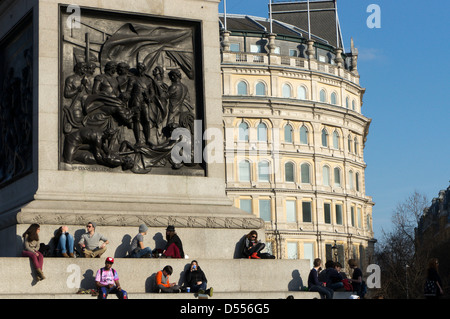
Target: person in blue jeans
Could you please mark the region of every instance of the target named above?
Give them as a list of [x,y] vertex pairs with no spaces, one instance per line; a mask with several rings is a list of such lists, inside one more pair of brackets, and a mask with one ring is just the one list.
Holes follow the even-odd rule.
[[112,293],[116,295],[118,299],[129,299],[126,291],[122,289],[119,281],[119,277],[117,271],[111,267],[113,266],[114,260],[112,257],[108,257],[105,262],[105,267],[98,270],[96,276],[95,280],[99,293],[98,299],[107,299],[107,296]]
[[333,299],[334,292],[333,289],[327,287],[325,282],[320,282],[318,278],[318,274],[321,267],[322,262],[320,258],[316,258],[313,262],[313,268],[312,268],[308,277],[308,290],[311,291],[320,293],[321,299]]
[[148,228],[145,224],[141,224],[139,227],[139,232],[133,239],[131,243],[129,255],[133,258],[139,258],[146,257],[151,258],[152,254],[152,251],[150,247],[145,247],[144,244],[144,236],[147,234]]
[[69,257],[74,257],[74,238],[68,231],[68,226],[63,225],[65,226],[62,226],[56,231],[55,238],[56,251],[55,252],[56,256]]

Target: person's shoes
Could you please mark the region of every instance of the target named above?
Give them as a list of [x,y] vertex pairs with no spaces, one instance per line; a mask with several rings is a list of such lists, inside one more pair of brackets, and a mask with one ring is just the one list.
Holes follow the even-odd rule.
[[69,257],[71,258],[75,258],[74,253],[69,253]]
[[61,253],[62,257],[67,258],[69,258],[69,255],[66,253],[62,253],[62,255]]
[[207,289],[205,293],[210,297],[212,297],[213,293],[213,288],[212,287],[208,289]]
[[256,252],[251,255],[251,259],[261,259],[257,254]]
[[44,280],[46,278],[43,273],[41,269],[36,269],[36,276],[39,281]]

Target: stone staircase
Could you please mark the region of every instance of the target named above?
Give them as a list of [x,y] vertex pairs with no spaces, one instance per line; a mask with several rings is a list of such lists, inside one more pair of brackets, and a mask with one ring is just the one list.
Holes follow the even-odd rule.
[[[318,293],[300,290],[306,283],[309,272],[309,260],[258,260],[236,259],[197,259],[198,263],[205,273],[208,280],[208,287],[214,287],[213,299],[284,299],[291,295],[296,299],[309,299],[320,298]],[[0,278],[2,278],[2,288],[0,294],[0,299],[95,299],[89,294],[77,294],[78,288],[91,289],[95,287],[95,277],[97,270],[104,266],[105,257],[92,259],[78,258],[45,258],[43,270],[47,279],[38,282],[29,258],[13,257],[0,258]],[[183,259],[147,259],[115,258],[114,269],[118,272],[121,285],[128,293],[130,299],[196,299],[194,293],[166,294],[154,293],[154,283],[156,273],[167,265],[171,265],[174,271],[169,281],[183,284],[184,272],[188,269],[191,260]],[[341,299],[348,298],[351,293],[335,293],[335,299]]]

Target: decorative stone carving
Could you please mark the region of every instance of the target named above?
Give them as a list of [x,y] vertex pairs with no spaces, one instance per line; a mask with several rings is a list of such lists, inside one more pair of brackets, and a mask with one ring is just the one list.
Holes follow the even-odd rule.
[[[199,23],[157,17],[123,14],[86,9],[80,9],[83,22],[79,28],[71,28],[65,23],[68,17],[64,6],[61,6],[62,64],[61,80],[64,84],[61,102],[61,127],[60,140],[61,148],[60,169],[77,169],[81,166],[94,170],[98,167],[112,168],[114,172],[149,173],[158,168],[157,174],[205,175],[204,163],[195,163],[192,154],[194,134],[194,120],[202,120],[203,100]],[[176,148],[179,142],[192,147]]]
[[50,225],[59,225],[63,224],[72,225],[84,225],[90,221],[96,222],[100,226],[138,226],[143,223],[150,227],[165,227],[168,225],[174,225],[175,227],[190,228],[215,228],[238,229],[259,229],[264,228],[264,220],[257,218],[234,217],[188,216],[149,215],[134,215],[112,214],[57,214],[35,213],[25,213],[21,212],[17,216],[18,223],[23,224],[30,224],[34,223]]
[[32,137],[33,125],[32,126],[33,103],[33,30],[30,17],[21,24],[0,41],[0,187],[8,184],[32,171]]

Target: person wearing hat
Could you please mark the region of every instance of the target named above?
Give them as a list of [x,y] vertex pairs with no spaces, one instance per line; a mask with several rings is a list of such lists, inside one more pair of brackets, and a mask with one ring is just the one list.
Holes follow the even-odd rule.
[[152,251],[150,247],[144,247],[144,236],[147,234],[148,228],[145,224],[141,224],[139,227],[139,231],[138,233],[133,239],[131,243],[130,251],[129,255],[133,258],[137,258],[146,257],[151,258]]
[[100,234],[95,231],[97,225],[93,222],[89,222],[86,227],[87,228],[87,232],[81,236],[79,243],[78,243],[82,249],[85,258],[89,258],[100,257],[106,250],[106,246],[109,242],[107,238]]
[[99,294],[98,299],[107,299],[108,294],[113,293],[120,299],[129,299],[126,291],[122,289],[119,281],[119,277],[117,271],[111,267],[114,263],[114,259],[111,257],[107,257],[105,263],[105,267],[98,270],[95,278],[96,286],[99,290]]
[[175,231],[175,227],[171,225],[169,225],[166,229],[166,237],[167,243],[163,251],[163,255],[166,257],[171,258],[184,258],[185,256],[184,254],[182,242],[178,235],[177,235]]

